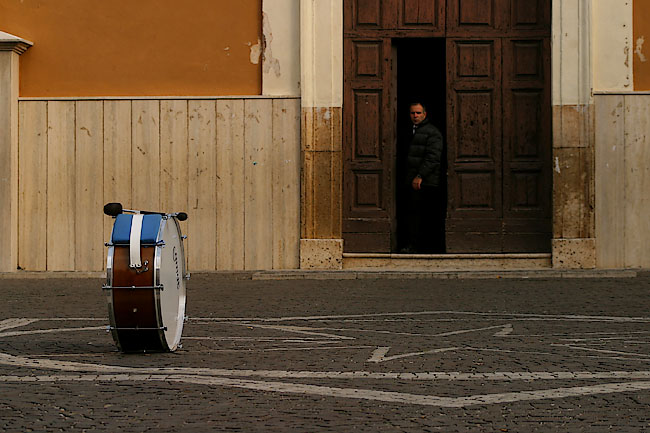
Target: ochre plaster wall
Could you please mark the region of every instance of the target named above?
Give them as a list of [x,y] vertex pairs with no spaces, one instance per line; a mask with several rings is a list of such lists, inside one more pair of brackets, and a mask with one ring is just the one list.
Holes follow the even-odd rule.
[[650,90],[650,1],[646,0],[634,0],[634,21],[633,25],[634,31],[634,91],[646,91]]
[[173,0],[121,0],[99,1],[77,0],[0,0],[0,30],[16,35],[33,42],[34,46],[20,58],[20,97],[102,96],[162,96],[253,95],[261,93],[261,63],[260,59],[262,26],[261,0],[187,0],[180,2]]

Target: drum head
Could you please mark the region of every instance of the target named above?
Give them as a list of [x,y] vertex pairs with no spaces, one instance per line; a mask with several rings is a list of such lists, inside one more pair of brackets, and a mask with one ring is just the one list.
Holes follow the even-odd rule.
[[164,287],[159,293],[159,309],[165,329],[164,335],[169,351],[176,350],[180,342],[184,320],[186,299],[185,258],[180,229],[176,218],[171,217],[163,220],[161,236],[164,245],[158,248],[155,271],[155,281]]

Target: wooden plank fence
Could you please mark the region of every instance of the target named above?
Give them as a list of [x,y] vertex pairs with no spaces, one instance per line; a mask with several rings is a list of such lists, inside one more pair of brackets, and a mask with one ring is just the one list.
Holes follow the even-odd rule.
[[103,243],[109,238],[113,220],[103,214],[102,207],[105,202],[120,201],[125,208],[168,211],[186,211],[190,218],[180,226],[187,236],[186,255],[189,271],[277,269],[290,269],[299,267],[300,206],[300,100],[295,98],[226,98],[218,99],[20,100],[19,108],[19,265],[22,269],[37,271],[102,271],[105,267],[106,250]]
[[596,176],[595,182],[596,196],[596,242],[597,266],[601,268],[650,268],[650,136],[646,133],[650,127],[650,96],[641,94],[636,95],[596,95],[595,100],[595,154]]

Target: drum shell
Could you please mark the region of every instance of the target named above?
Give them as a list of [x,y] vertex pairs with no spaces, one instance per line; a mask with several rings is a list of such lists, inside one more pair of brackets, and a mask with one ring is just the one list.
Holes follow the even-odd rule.
[[145,271],[129,268],[129,246],[114,246],[113,251],[112,288],[109,294],[109,308],[113,337],[119,349],[126,352],[161,351],[168,350],[163,335],[161,318],[158,313],[158,296],[154,288],[155,253],[156,247],[141,247],[141,257],[143,263],[147,262]]

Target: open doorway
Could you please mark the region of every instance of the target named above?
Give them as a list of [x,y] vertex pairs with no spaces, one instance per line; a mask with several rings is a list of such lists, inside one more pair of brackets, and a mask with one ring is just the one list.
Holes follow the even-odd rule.
[[[429,121],[439,130],[446,140],[446,44],[444,38],[401,38],[393,40],[393,44],[397,70],[395,86],[397,91],[396,166],[395,186],[396,198],[397,236],[397,252],[407,244],[406,228],[408,223],[406,196],[409,183],[405,178],[406,157],[409,143],[412,135],[412,123],[409,116],[409,103],[420,102],[425,104]],[[447,201],[447,143],[445,142],[441,163],[441,175],[439,191],[428,199],[424,212],[428,216],[422,224],[421,243],[418,253],[428,254],[445,253],[445,224]]]

